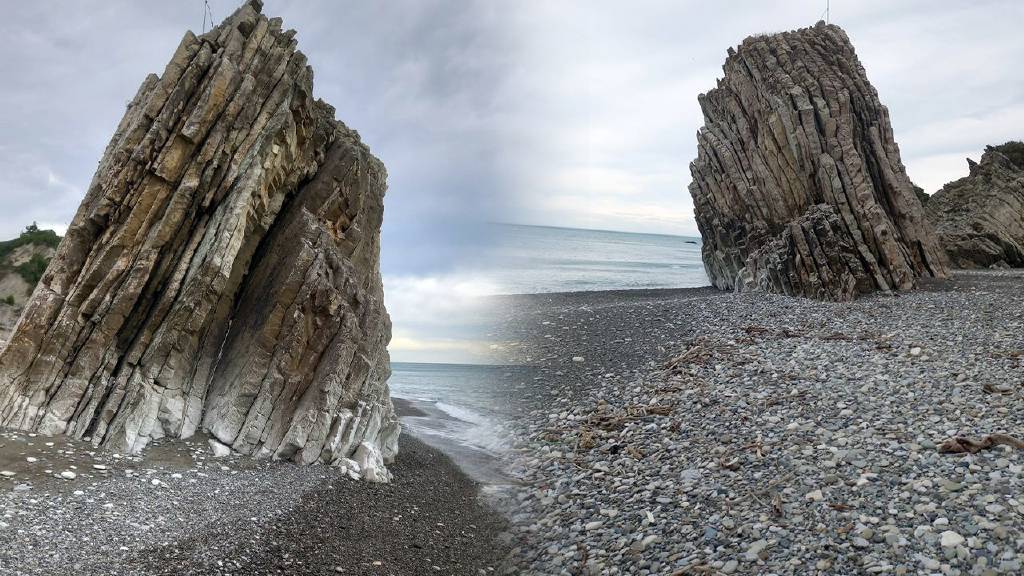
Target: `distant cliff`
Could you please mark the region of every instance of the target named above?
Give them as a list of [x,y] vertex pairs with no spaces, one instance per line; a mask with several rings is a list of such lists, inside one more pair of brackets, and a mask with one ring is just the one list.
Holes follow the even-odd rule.
[[843,29],[822,22],[808,29],[746,38],[736,51],[730,48],[718,86],[699,98],[706,125],[698,132],[698,157],[690,164],[695,216],[702,235],[704,265],[713,284],[721,289],[758,290],[840,301],[876,290],[902,290],[914,287],[917,277],[946,275],[946,260],[903,166],[888,115]]
[[926,206],[928,216],[938,231],[942,244],[954,266],[964,268],[993,267],[1024,267],[1024,142],[1008,142],[1002,146],[988,146],[979,163],[968,159],[969,175],[946,185],[931,197]]
[[41,278],[54,254],[61,239],[53,230],[41,230],[34,224],[27,228],[17,239],[0,242],[0,342],[6,343],[27,301]]

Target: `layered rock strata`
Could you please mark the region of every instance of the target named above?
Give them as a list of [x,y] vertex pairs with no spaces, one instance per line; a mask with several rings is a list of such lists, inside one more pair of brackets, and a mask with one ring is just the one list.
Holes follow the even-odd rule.
[[706,125],[698,132],[698,157],[690,164],[695,215],[703,240],[703,258],[708,275],[716,288],[742,291],[759,290],[830,300],[847,300],[867,292],[911,289],[920,275],[944,276],[948,264],[902,164],[886,108],[881,104],[846,34],[838,26],[822,24],[792,32],[747,38],[736,50],[730,48],[718,86],[699,98]]
[[390,322],[384,307],[379,266],[379,241],[386,171],[353,131],[334,119],[334,108],[312,97],[313,72],[296,46],[295,32],[262,15],[260,1],[250,0],[219,26],[199,37],[187,32],[163,74],[146,78],[113,136],[79,210],[0,359],[0,424],[47,434],[66,434],[135,454],[156,438],[190,436],[201,430],[238,452],[301,462],[341,464],[371,479],[387,480],[384,464],[395,456],[399,428],[388,391]]
[[935,225],[942,245],[954,266],[962,268],[997,267],[1024,267],[1024,168],[1016,165],[1006,156],[995,150],[988,150],[978,163],[968,160],[970,172],[968,176],[950,183],[932,196],[926,207],[928,218]]

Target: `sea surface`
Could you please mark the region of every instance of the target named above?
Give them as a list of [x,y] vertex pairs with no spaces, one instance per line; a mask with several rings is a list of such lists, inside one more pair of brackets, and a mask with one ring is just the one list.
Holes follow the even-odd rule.
[[493,260],[495,265],[489,275],[502,294],[517,294],[628,289],[701,287],[710,285],[701,258],[701,238],[691,237],[507,224],[497,224],[496,228],[499,249]]
[[[662,235],[501,224],[496,226],[500,249],[481,270],[498,294],[516,294],[631,289],[698,287],[710,285],[701,260],[699,238]],[[512,413],[503,392],[512,388],[510,384],[532,377],[527,367],[392,362],[390,385],[393,397],[397,397],[404,430],[445,453],[473,478],[490,486],[499,486],[512,481],[501,473],[501,457],[509,450],[508,433]]]

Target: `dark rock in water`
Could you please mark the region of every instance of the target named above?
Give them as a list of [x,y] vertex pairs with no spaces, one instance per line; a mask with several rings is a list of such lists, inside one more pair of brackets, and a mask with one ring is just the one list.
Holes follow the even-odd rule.
[[747,38],[736,50],[730,49],[718,86],[699,98],[706,124],[698,133],[698,157],[690,166],[693,179],[690,189],[703,242],[703,260],[712,283],[720,289],[759,290],[831,300],[847,300],[867,292],[911,289],[919,276],[946,276],[947,261],[901,161],[886,109],[880,102],[843,29],[821,23],[813,27],[791,32]]
[[970,174],[945,186],[932,196],[926,207],[928,217],[935,226],[942,244],[954,266],[962,268],[997,267],[1024,267],[1024,168],[991,146],[978,163],[968,159]]
[[313,72],[296,46],[295,31],[282,31],[280,19],[263,17],[260,1],[252,0],[201,38],[187,32],[162,76],[149,75],[130,105],[103,157],[86,197],[0,359],[0,423],[11,427],[83,438],[124,451],[138,452],[155,438],[189,436],[202,429],[235,451],[266,457],[339,464],[370,479],[387,479],[384,463],[395,456],[399,428],[387,387],[390,322],[384,307],[378,260],[386,171],[353,131],[334,119],[334,108],[312,97]]

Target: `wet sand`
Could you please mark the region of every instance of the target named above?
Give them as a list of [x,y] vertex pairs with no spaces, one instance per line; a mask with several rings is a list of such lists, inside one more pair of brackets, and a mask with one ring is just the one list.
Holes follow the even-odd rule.
[[402,398],[393,397],[392,400],[397,414],[400,418],[405,417],[428,417],[427,413],[414,405],[412,401]]

